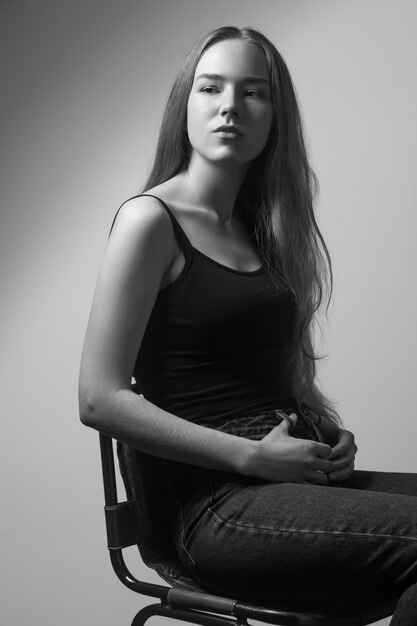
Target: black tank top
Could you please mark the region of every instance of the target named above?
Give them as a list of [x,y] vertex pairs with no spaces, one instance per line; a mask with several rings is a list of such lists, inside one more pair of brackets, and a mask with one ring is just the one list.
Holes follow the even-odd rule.
[[181,273],[174,282],[159,292],[147,325],[133,373],[140,391],[149,401],[178,416],[202,424],[212,424],[225,418],[251,415],[286,405],[293,392],[286,373],[289,346],[294,334],[296,315],[294,298],[284,284],[277,287],[264,268],[249,272],[235,270],[219,263],[194,248],[170,208],[160,199],[156,197],[167,212],[172,222],[176,238],[185,258],[185,264]]

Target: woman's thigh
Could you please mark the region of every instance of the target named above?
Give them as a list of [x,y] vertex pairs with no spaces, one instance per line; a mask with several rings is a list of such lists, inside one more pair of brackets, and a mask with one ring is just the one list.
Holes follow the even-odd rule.
[[347,487],[325,487],[301,484],[269,483],[218,472],[207,472],[204,486],[190,497],[179,496],[181,524],[180,549],[186,552],[202,582],[215,590],[255,598],[273,598],[281,596],[289,600],[306,600],[320,603],[333,602],[347,603],[383,594],[398,595],[417,579],[417,496],[417,476],[408,474],[402,475],[357,471]]

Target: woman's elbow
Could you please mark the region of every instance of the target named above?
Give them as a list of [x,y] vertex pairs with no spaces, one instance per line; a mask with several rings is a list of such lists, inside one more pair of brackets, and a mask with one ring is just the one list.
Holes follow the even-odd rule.
[[130,388],[107,381],[103,382],[100,385],[87,383],[81,378],[79,386],[79,414],[81,422],[87,426],[103,432],[110,432],[114,427],[116,422],[119,423],[119,417],[124,410],[126,404],[123,400],[124,392],[132,393]]
[[106,409],[108,402],[107,394],[104,394],[91,386],[84,384],[81,380],[79,390],[79,416],[82,423],[87,426],[99,430],[101,429],[105,421]]
[[79,416],[82,423],[87,426],[98,429],[99,416],[98,403],[94,396],[80,390],[79,397]]

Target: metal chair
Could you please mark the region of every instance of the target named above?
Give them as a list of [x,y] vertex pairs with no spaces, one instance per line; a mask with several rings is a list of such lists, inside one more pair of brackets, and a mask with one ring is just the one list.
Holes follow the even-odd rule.
[[[150,617],[158,615],[196,624],[215,626],[246,625],[249,618],[280,626],[355,626],[371,624],[393,614],[396,599],[381,599],[380,603],[368,606],[360,606],[319,610],[299,605],[295,606],[282,603],[260,604],[216,595],[200,586],[184,569],[177,556],[163,508],[163,484],[159,460],[118,443],[118,452],[120,467],[128,499],[122,502],[118,500],[112,438],[100,432],[100,441],[105,497],[105,513],[109,554],[114,570],[121,582],[135,592],[158,599],[157,603],[146,606],[137,613],[132,622],[132,626],[142,626]],[[136,544],[144,563],[155,570],[170,586],[159,585],[138,580],[130,572],[123,558],[122,549]]]

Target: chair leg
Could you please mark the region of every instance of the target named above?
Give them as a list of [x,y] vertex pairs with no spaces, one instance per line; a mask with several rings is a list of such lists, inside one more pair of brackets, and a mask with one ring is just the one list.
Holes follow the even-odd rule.
[[235,619],[207,614],[191,610],[176,609],[166,605],[158,604],[149,605],[140,610],[132,621],[132,626],[144,626],[145,622],[151,617],[156,616],[161,616],[173,619],[177,619],[183,621],[204,626],[236,626],[237,622]]

